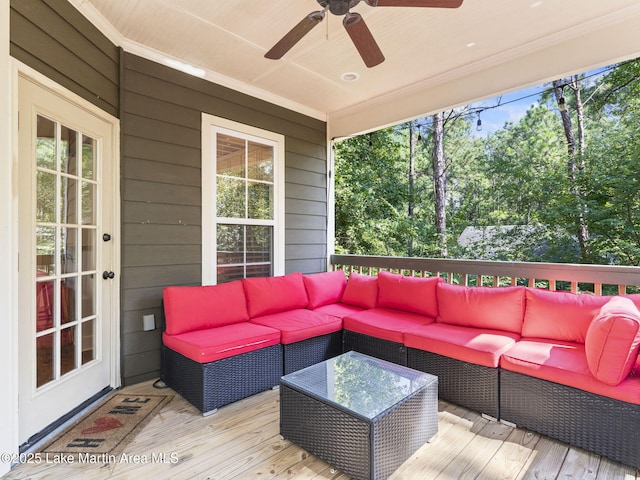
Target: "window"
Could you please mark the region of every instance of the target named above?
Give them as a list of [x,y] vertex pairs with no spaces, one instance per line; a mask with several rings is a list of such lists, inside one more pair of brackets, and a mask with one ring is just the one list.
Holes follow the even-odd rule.
[[216,284],[243,278],[283,274],[284,268],[284,168],[284,136],[204,114],[203,115],[203,160],[202,165],[203,183],[203,239],[202,243],[203,261],[203,284]]

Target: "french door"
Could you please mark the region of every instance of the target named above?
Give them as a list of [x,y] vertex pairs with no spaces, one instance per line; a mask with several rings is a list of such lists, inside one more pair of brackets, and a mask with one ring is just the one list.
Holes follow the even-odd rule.
[[115,220],[113,198],[116,186],[112,168],[116,161],[115,121],[104,118],[21,75],[18,84],[19,112],[19,373],[19,441],[24,442],[114,382],[114,350],[117,351],[114,324],[117,320],[117,290],[113,230]]

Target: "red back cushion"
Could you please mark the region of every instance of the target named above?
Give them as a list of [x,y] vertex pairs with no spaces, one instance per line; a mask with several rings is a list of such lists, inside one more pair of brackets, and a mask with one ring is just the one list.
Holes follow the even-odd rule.
[[533,337],[584,343],[586,336],[587,330],[592,320],[602,306],[612,298],[585,294],[576,294],[568,292],[561,292],[526,288],[526,308],[522,333],[523,337]]
[[586,333],[585,350],[589,369],[595,378],[606,384],[617,385],[627,377],[636,363],[640,346],[640,313],[634,304],[630,299],[621,297],[613,297],[610,301],[603,305],[591,323]]
[[455,325],[507,331],[520,334],[522,330],[523,319],[525,310],[525,287],[470,287],[440,283],[437,286],[438,312],[437,322]]
[[344,303],[364,308],[374,308],[376,305],[378,293],[378,281],[377,277],[359,274],[355,272],[352,272],[349,277],[341,302]]
[[347,282],[343,269],[334,271],[308,275],[304,275],[303,279],[309,301],[308,308],[313,309],[326,305],[340,302]]
[[438,306],[436,294],[436,287],[438,283],[443,282],[443,278],[437,277],[426,278],[418,277],[413,277],[387,272],[379,272],[378,277],[378,295],[377,306],[408,311],[425,315],[435,319],[438,313]]
[[246,321],[250,319],[247,310],[244,288],[239,280],[227,283],[210,286],[174,286],[166,287],[163,292],[163,301],[166,324],[166,330],[167,335],[173,335]]
[[247,278],[242,280],[245,290],[247,301],[249,316],[252,318],[263,315],[301,308],[306,308],[308,304],[308,300],[301,272],[296,272],[285,276],[269,277]]

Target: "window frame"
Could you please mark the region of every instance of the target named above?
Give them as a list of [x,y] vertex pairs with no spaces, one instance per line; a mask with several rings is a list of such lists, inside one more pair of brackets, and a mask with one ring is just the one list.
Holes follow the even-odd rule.
[[[273,255],[272,262],[274,275],[284,275],[285,202],[284,190],[285,158],[285,139],[284,135],[208,114],[202,113],[202,236],[202,285],[217,285],[217,223],[228,224],[231,219],[235,225],[273,225]],[[253,142],[266,144],[274,148],[273,195],[273,221],[260,220],[234,219],[217,217],[216,160],[216,136],[219,133],[230,135]]]

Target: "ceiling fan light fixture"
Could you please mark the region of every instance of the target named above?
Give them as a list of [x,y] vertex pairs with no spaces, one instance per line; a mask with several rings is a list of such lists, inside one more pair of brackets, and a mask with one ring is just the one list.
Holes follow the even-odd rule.
[[[315,0],[322,7],[322,11],[314,12],[304,18],[283,37],[265,54],[265,58],[277,60],[281,58],[299,41],[323,20],[327,11],[336,16],[344,16],[343,25],[366,66],[371,68],[382,63],[385,59],[371,32],[360,14],[350,12],[352,8],[358,5],[362,0]],[[456,8],[460,6],[464,0],[364,0],[369,7],[419,7]]]

